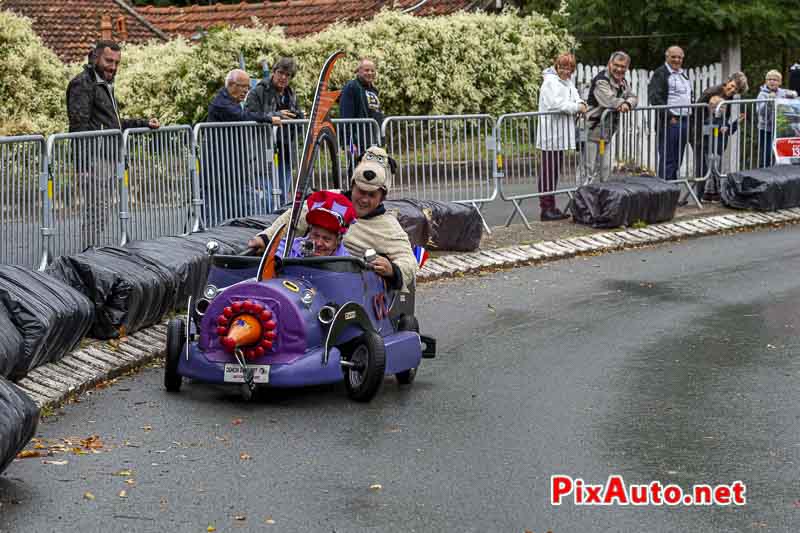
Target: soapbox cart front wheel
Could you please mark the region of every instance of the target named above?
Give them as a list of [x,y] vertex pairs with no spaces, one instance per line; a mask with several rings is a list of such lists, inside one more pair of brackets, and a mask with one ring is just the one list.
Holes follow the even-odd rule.
[[184,320],[179,319],[171,319],[168,324],[167,329],[167,337],[165,363],[164,385],[168,392],[179,392],[182,384],[182,377],[178,372],[178,367],[179,359],[183,351],[186,341]]
[[345,386],[348,395],[352,400],[360,402],[368,402],[375,396],[383,382],[386,362],[385,348],[382,337],[377,333],[366,330],[343,361],[347,362],[343,365]]

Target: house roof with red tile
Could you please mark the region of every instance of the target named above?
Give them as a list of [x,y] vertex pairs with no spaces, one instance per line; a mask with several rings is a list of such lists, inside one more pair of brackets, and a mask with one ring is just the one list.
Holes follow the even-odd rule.
[[107,25],[110,21],[110,39],[132,43],[142,43],[152,40],[165,40],[168,36],[148,21],[122,0],[0,0],[0,8],[5,9],[30,18],[33,22],[33,29],[52,50],[65,62],[84,61],[94,42],[103,37],[101,26],[102,21],[105,16]]
[[[199,31],[222,25],[236,26],[252,26],[254,17],[268,26],[283,26],[287,36],[297,37],[321,31],[336,21],[351,22],[372,18],[383,8],[408,9],[420,4],[419,0],[284,0],[252,3],[199,5],[184,7],[139,7],[139,12],[155,25],[170,35],[190,37]],[[413,12],[420,16],[443,15],[473,8],[479,3],[474,0],[429,0]]]

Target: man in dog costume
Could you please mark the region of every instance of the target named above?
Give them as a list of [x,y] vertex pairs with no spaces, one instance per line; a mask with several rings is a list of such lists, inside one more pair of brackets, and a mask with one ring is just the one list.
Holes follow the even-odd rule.
[[[374,249],[379,256],[372,262],[373,270],[384,278],[390,288],[406,291],[414,281],[418,267],[408,236],[394,216],[387,212],[383,202],[388,194],[397,164],[382,148],[373,145],[363,153],[353,173],[350,190],[342,193],[350,199],[357,214],[357,223],[353,224],[342,240],[345,247],[353,256],[362,256],[367,249]],[[290,211],[282,215],[269,227],[247,243],[249,247],[263,250],[275,232],[283,225],[289,223]],[[306,231],[305,218],[307,207],[304,206],[298,224],[297,233],[302,234]]]

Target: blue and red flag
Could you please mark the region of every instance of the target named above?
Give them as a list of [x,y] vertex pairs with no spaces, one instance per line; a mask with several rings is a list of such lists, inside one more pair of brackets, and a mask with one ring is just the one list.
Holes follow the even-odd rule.
[[420,246],[414,246],[413,249],[414,255],[417,261],[419,268],[422,268],[429,257],[429,253],[424,247]]

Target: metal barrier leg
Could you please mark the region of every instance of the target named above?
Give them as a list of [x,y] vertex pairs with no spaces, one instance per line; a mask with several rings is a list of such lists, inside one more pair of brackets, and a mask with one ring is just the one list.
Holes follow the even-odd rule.
[[457,203],[465,203],[471,205],[476,209],[481,220],[483,226],[487,233],[491,235],[492,232],[483,215],[481,211],[482,205],[483,207],[483,202],[468,201],[466,202],[454,202]]
[[518,213],[521,218],[524,224],[529,231],[533,229],[530,224],[521,207],[521,199],[511,199],[514,209],[507,219],[505,223],[505,227],[509,227]]

